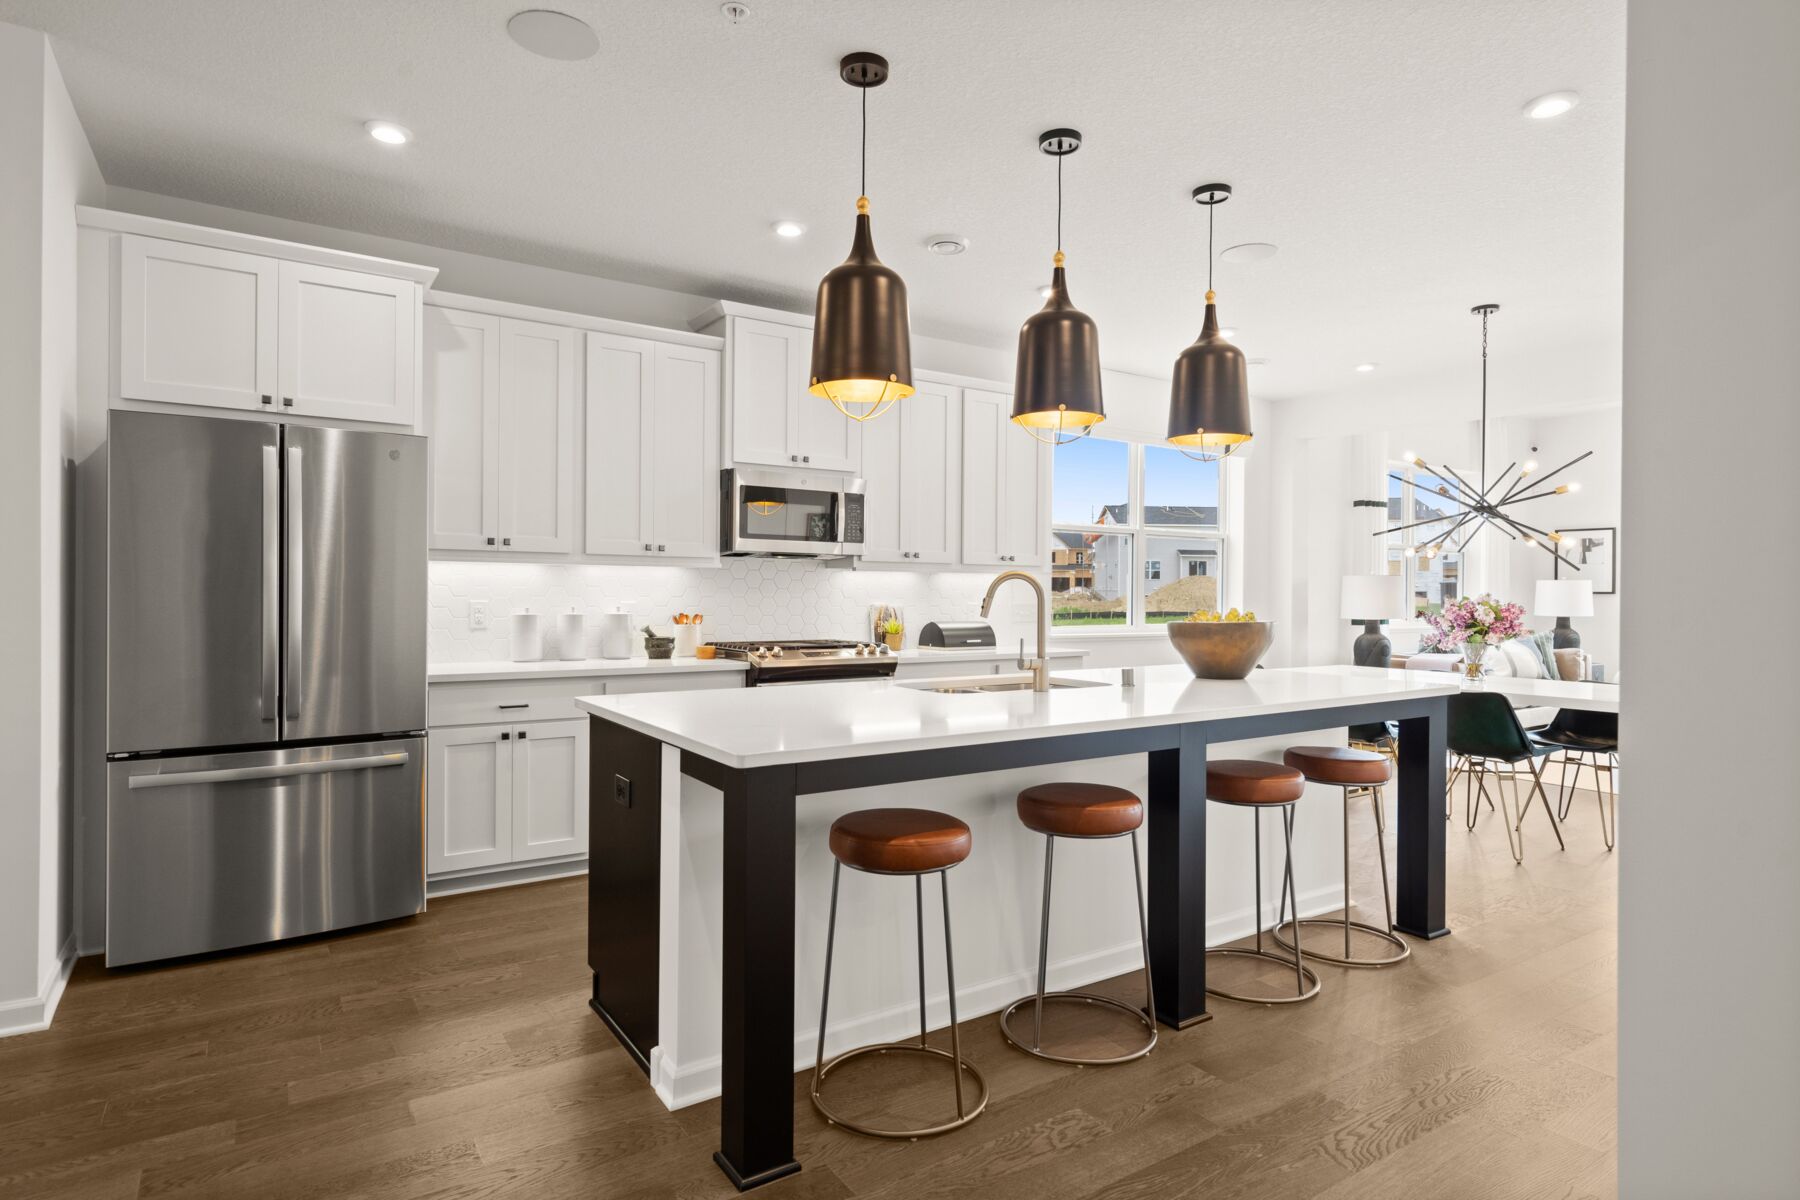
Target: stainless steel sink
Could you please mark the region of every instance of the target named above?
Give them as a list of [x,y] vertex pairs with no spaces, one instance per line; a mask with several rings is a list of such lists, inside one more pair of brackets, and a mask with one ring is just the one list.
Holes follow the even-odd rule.
[[[969,694],[1030,691],[1034,688],[1030,677],[1010,678],[1002,677],[986,682],[969,679],[912,681],[900,683],[896,686],[945,694]],[[1105,681],[1053,677],[1048,681],[1051,689],[1096,687],[1105,686]]]

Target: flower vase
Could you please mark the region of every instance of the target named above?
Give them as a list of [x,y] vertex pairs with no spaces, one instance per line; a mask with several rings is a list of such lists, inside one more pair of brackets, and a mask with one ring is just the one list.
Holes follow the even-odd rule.
[[1483,676],[1485,656],[1489,648],[1485,642],[1468,641],[1463,643],[1462,650],[1465,677],[1469,683],[1480,683]]

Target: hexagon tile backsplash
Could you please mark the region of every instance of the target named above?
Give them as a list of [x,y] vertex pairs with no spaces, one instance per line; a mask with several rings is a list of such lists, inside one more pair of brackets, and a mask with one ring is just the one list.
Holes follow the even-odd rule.
[[[597,615],[619,605],[633,615],[633,625],[667,626],[675,612],[700,612],[705,618],[703,641],[808,637],[866,639],[871,604],[890,604],[903,610],[908,648],[916,644],[917,630],[930,620],[975,620],[990,575],[975,573],[848,570],[804,560],[728,558],[716,569],[559,564],[433,561],[430,565],[428,653],[431,662],[505,661],[511,655],[511,615],[526,610],[544,615],[544,658],[560,657],[555,615],[577,608],[589,617],[583,657],[598,657]],[[1032,635],[1035,613],[1029,590],[1014,583],[999,596],[992,620],[1002,647]],[[470,602],[486,602],[491,613],[488,630],[470,629]]]

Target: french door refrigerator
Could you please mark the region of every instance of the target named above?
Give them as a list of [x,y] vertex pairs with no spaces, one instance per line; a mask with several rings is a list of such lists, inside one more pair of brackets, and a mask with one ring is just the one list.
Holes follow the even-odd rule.
[[426,440],[416,436],[117,410],[111,414],[108,452],[106,958],[112,966],[248,945],[412,914],[424,909],[424,741],[426,720]]

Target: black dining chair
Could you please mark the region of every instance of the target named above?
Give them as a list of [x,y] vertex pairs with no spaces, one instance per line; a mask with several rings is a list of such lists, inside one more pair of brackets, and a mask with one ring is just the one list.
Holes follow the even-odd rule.
[[[1478,798],[1494,806],[1486,786],[1489,779],[1495,782],[1494,794],[1499,797],[1502,819],[1506,822],[1510,848],[1516,863],[1523,863],[1523,819],[1533,796],[1540,800],[1561,848],[1566,849],[1557,819],[1544,790],[1539,760],[1554,752],[1554,747],[1534,741],[1522,727],[1507,697],[1495,692],[1466,692],[1449,698],[1447,740],[1450,752],[1467,760],[1465,772],[1472,784],[1467,793],[1466,824],[1473,831],[1480,812]],[[1521,765],[1531,780],[1531,791],[1520,803],[1518,786]],[[1512,812],[1508,811],[1505,784],[1512,788]]]
[[1561,755],[1559,819],[1567,820],[1583,766],[1592,769],[1604,843],[1609,852],[1614,848],[1616,829],[1616,790],[1614,782],[1618,748],[1618,714],[1561,708],[1548,726],[1529,735],[1535,743],[1547,746]]

